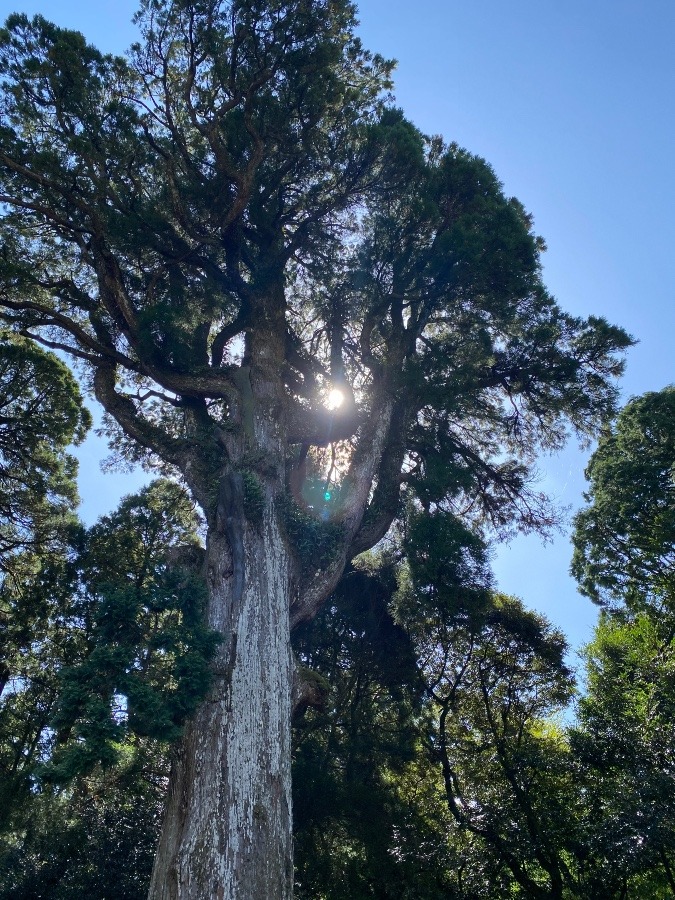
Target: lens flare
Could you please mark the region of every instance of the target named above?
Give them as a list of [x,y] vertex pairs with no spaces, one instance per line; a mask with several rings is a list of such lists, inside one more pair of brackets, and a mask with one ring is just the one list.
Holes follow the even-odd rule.
[[341,406],[344,400],[344,395],[338,388],[332,388],[329,393],[326,402],[326,407],[330,410],[336,410]]

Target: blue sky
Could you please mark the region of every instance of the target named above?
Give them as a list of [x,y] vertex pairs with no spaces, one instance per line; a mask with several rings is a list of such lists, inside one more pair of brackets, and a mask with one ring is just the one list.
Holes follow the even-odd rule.
[[[675,53],[675,3],[669,0],[493,0],[362,0],[359,6],[360,34],[366,47],[398,60],[396,101],[425,133],[442,135],[489,160],[511,196],[517,196],[534,216],[537,231],[546,239],[545,279],[563,308],[577,315],[599,314],[624,327],[641,342],[630,353],[622,390],[624,399],[675,382],[672,346],[675,335],[675,265],[673,211],[675,204]],[[501,589],[518,595],[561,627],[575,647],[589,639],[596,612],[590,603],[579,596],[568,574],[570,551],[568,535],[564,532],[545,545],[536,537],[520,538],[495,552],[494,567]],[[38,12],[64,26],[77,28],[103,50],[123,51],[136,36],[130,21],[136,0],[47,0],[31,2],[0,0],[0,19],[13,11]],[[89,521],[110,508],[139,481],[99,472],[100,444],[91,439],[81,452],[83,514]],[[576,510],[582,502],[583,470],[589,451],[580,452],[572,445],[558,457],[541,459],[542,484],[562,505]]]

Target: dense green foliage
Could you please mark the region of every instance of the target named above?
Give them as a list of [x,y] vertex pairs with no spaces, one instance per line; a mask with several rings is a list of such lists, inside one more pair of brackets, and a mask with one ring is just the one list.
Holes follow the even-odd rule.
[[[605,759],[597,747],[615,732],[611,702],[604,731],[600,674],[611,670],[606,650],[598,651],[584,711],[575,732],[555,722],[575,691],[562,637],[543,620],[493,590],[486,539],[515,530],[545,529],[555,519],[546,497],[531,488],[536,451],[560,447],[571,431],[589,438],[614,413],[627,333],[598,318],[579,319],[563,312],[542,283],[542,243],[521,203],[506,196],[490,165],[459,147],[422,135],[389,101],[391,63],[366,52],[354,35],[355,7],[343,0],[143,0],[137,19],[142,38],[127,58],[103,55],[78,35],[38,17],[11,16],[0,35],[1,314],[22,360],[41,359],[36,342],[73,356],[103,409],[119,455],[179,475],[203,513],[212,565],[203,566],[192,504],[174,482],[157,482],[89,530],[72,528],[69,542],[37,555],[20,597],[9,583],[15,684],[0,706],[0,761],[5,774],[1,897],[142,897],[167,763],[167,749],[206,690],[216,639],[205,625],[204,608],[220,624],[241,601],[256,570],[248,548],[262,546],[263,522],[280,526],[288,565],[278,595],[289,602],[297,655],[324,699],[297,719],[295,750],[298,896],[315,900],[589,897],[604,883],[617,899],[670,878],[670,821],[653,803],[655,826],[614,863],[613,808],[603,797],[639,778],[616,747]],[[52,460],[85,422],[77,404],[57,424],[48,405],[73,389],[62,365],[51,360],[50,399],[35,377],[50,437],[37,436],[26,499],[70,502],[68,464]],[[653,793],[669,746],[666,730],[655,727],[640,758]],[[220,643],[222,685],[251,662],[236,655],[236,628]],[[586,591],[623,586],[596,553]],[[652,673],[632,670],[634,730],[648,707],[638,701]],[[33,525],[21,523],[22,495],[5,516],[22,549]],[[650,597],[665,596],[654,557],[641,559],[653,574]],[[131,857],[128,877],[113,888],[113,862]],[[323,401],[335,386],[345,395],[338,412]],[[637,806],[626,805],[627,834],[635,835]],[[207,604],[202,570],[219,582]],[[72,851],[96,828],[89,853]],[[363,557],[388,534],[388,551]]]
[[0,895],[5,900],[72,900],[85,897],[94,900],[145,900],[151,871],[168,771],[166,748],[160,745],[149,746],[141,741],[125,747],[124,757],[113,770],[99,771],[78,779],[67,789],[57,790],[46,787],[32,795],[30,807],[11,832],[5,831],[0,840]]
[[675,746],[672,729],[675,695],[675,388],[670,387],[632,399],[604,435],[586,470],[591,485],[586,497],[589,505],[577,515],[572,570],[583,592],[605,607],[594,641],[586,649],[588,692],[580,704],[580,729],[572,735],[574,749],[591,773],[587,793],[595,841],[607,861],[597,874],[598,883],[614,885],[617,893],[630,882],[637,882],[639,897],[654,898],[675,894],[675,847],[673,773]]
[[0,709],[0,826],[20,825],[30,806],[37,775],[45,788],[124,762],[147,737],[167,743],[179,736],[182,723],[205,693],[210,679],[208,666],[217,637],[204,627],[202,614],[205,592],[200,570],[202,551],[197,538],[195,510],[183,491],[172,483],[159,481],[121,502],[119,509],[90,528],[73,531],[71,545],[40,560],[40,568],[22,586],[20,594],[5,592],[12,605],[11,629],[7,630],[13,685],[3,694]]
[[0,786],[0,825],[6,822],[14,808],[26,799],[25,764],[40,756],[42,737],[54,703],[52,654],[59,637],[45,615],[45,604],[31,589],[43,563],[61,560],[78,527],[74,509],[78,499],[76,482],[77,462],[68,451],[70,444],[81,442],[90,423],[89,413],[83,408],[81,395],[73,376],[62,362],[24,338],[3,331],[0,335],[0,698],[0,770],[3,776]]
[[675,895],[675,793],[672,774],[675,757],[673,718],[675,711],[675,653],[672,615],[658,620],[644,613],[618,617],[603,615],[594,640],[586,649],[588,692],[580,701],[579,723],[571,736],[571,746],[584,774],[587,839],[592,842],[597,855],[586,864],[596,870],[588,873],[597,886],[618,896],[630,887],[630,896],[655,899]]
[[67,451],[68,445],[82,441],[91,421],[89,413],[83,407],[79,389],[69,369],[53,354],[44,352],[31,341],[3,330],[0,334],[0,571],[4,583],[8,574],[19,574],[30,564],[31,554],[44,553],[64,538],[64,531],[72,521],[72,509],[77,500],[76,461]]
[[[392,548],[387,556],[360,558],[316,620],[297,632],[298,658],[322,679],[324,703],[297,716],[294,747],[297,896],[314,900],[356,900],[374,897],[413,900],[504,900],[511,897],[656,900],[672,894],[675,838],[670,770],[675,749],[672,726],[675,685],[670,618],[628,613],[604,619],[587,651],[587,685],[576,723],[560,720],[575,689],[561,635],[514,599],[493,594],[475,568],[456,567],[453,585],[451,560],[462,560],[460,530],[411,528],[407,556]],[[109,897],[116,864],[127,867],[115,897],[140,900],[145,894],[168,764],[166,745],[128,731],[117,733],[114,756],[100,755],[92,769],[60,789],[46,780],[6,829],[0,865],[0,895],[3,899]],[[131,498],[92,530],[96,540],[127,548],[125,573],[142,547],[128,525],[134,514],[149,526],[140,530],[153,558],[153,534],[171,535],[178,545],[190,548],[190,532],[148,508],[157,497],[174,498],[173,512],[191,513],[174,486],[159,483],[139,498]],[[449,565],[436,592],[420,560],[439,556],[444,545]],[[480,560],[478,539],[465,535],[469,559]],[[96,608],[105,609],[107,597],[103,594],[88,599]],[[92,641],[78,659],[91,663]],[[39,758],[47,760],[53,748],[43,743]],[[107,722],[120,728],[108,704]],[[462,596],[459,577],[467,577],[467,592]]]
[[205,584],[199,570],[203,551],[198,542],[194,509],[182,489],[170,482],[155,482],[135,496],[124,499],[115,513],[102,519],[86,534],[75,572],[77,581],[68,585],[71,595],[78,598],[77,614],[86,625],[86,650],[83,660],[62,670],[59,704],[52,723],[62,738],[49,773],[51,777],[66,778],[99,762],[108,764],[117,757],[117,747],[128,732],[167,741],[176,740],[182,723],[205,694],[209,681],[208,663],[218,638],[204,627]]
[[675,608],[675,397],[675,388],[671,387],[633,399],[622,411],[614,425],[603,436],[586,470],[590,485],[587,497],[590,506],[576,516],[575,551],[572,569],[583,592],[599,603],[626,603],[630,607],[650,606],[671,611]]

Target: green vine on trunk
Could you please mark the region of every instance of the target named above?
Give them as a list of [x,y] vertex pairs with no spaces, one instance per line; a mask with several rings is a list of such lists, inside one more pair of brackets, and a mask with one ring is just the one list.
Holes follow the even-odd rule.
[[259,478],[254,472],[249,469],[242,469],[240,472],[243,484],[243,505],[247,521],[256,526],[260,526],[262,523],[265,498],[264,488]]
[[281,496],[276,502],[287,537],[299,559],[304,573],[308,573],[319,568],[324,568],[334,560],[342,543],[344,532],[343,525],[329,521],[325,521],[300,507],[288,494]]

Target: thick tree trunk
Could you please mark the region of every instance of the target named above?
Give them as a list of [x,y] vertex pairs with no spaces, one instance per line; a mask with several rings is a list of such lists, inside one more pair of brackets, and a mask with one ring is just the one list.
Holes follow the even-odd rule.
[[163,827],[148,900],[291,900],[293,886],[290,749],[292,666],[288,619],[289,597],[289,559],[277,525],[272,499],[268,497],[261,524],[244,526],[235,511],[223,510],[222,525],[208,537],[207,561],[210,596],[209,623],[225,637],[218,656],[214,686],[188,728],[173,767]]

